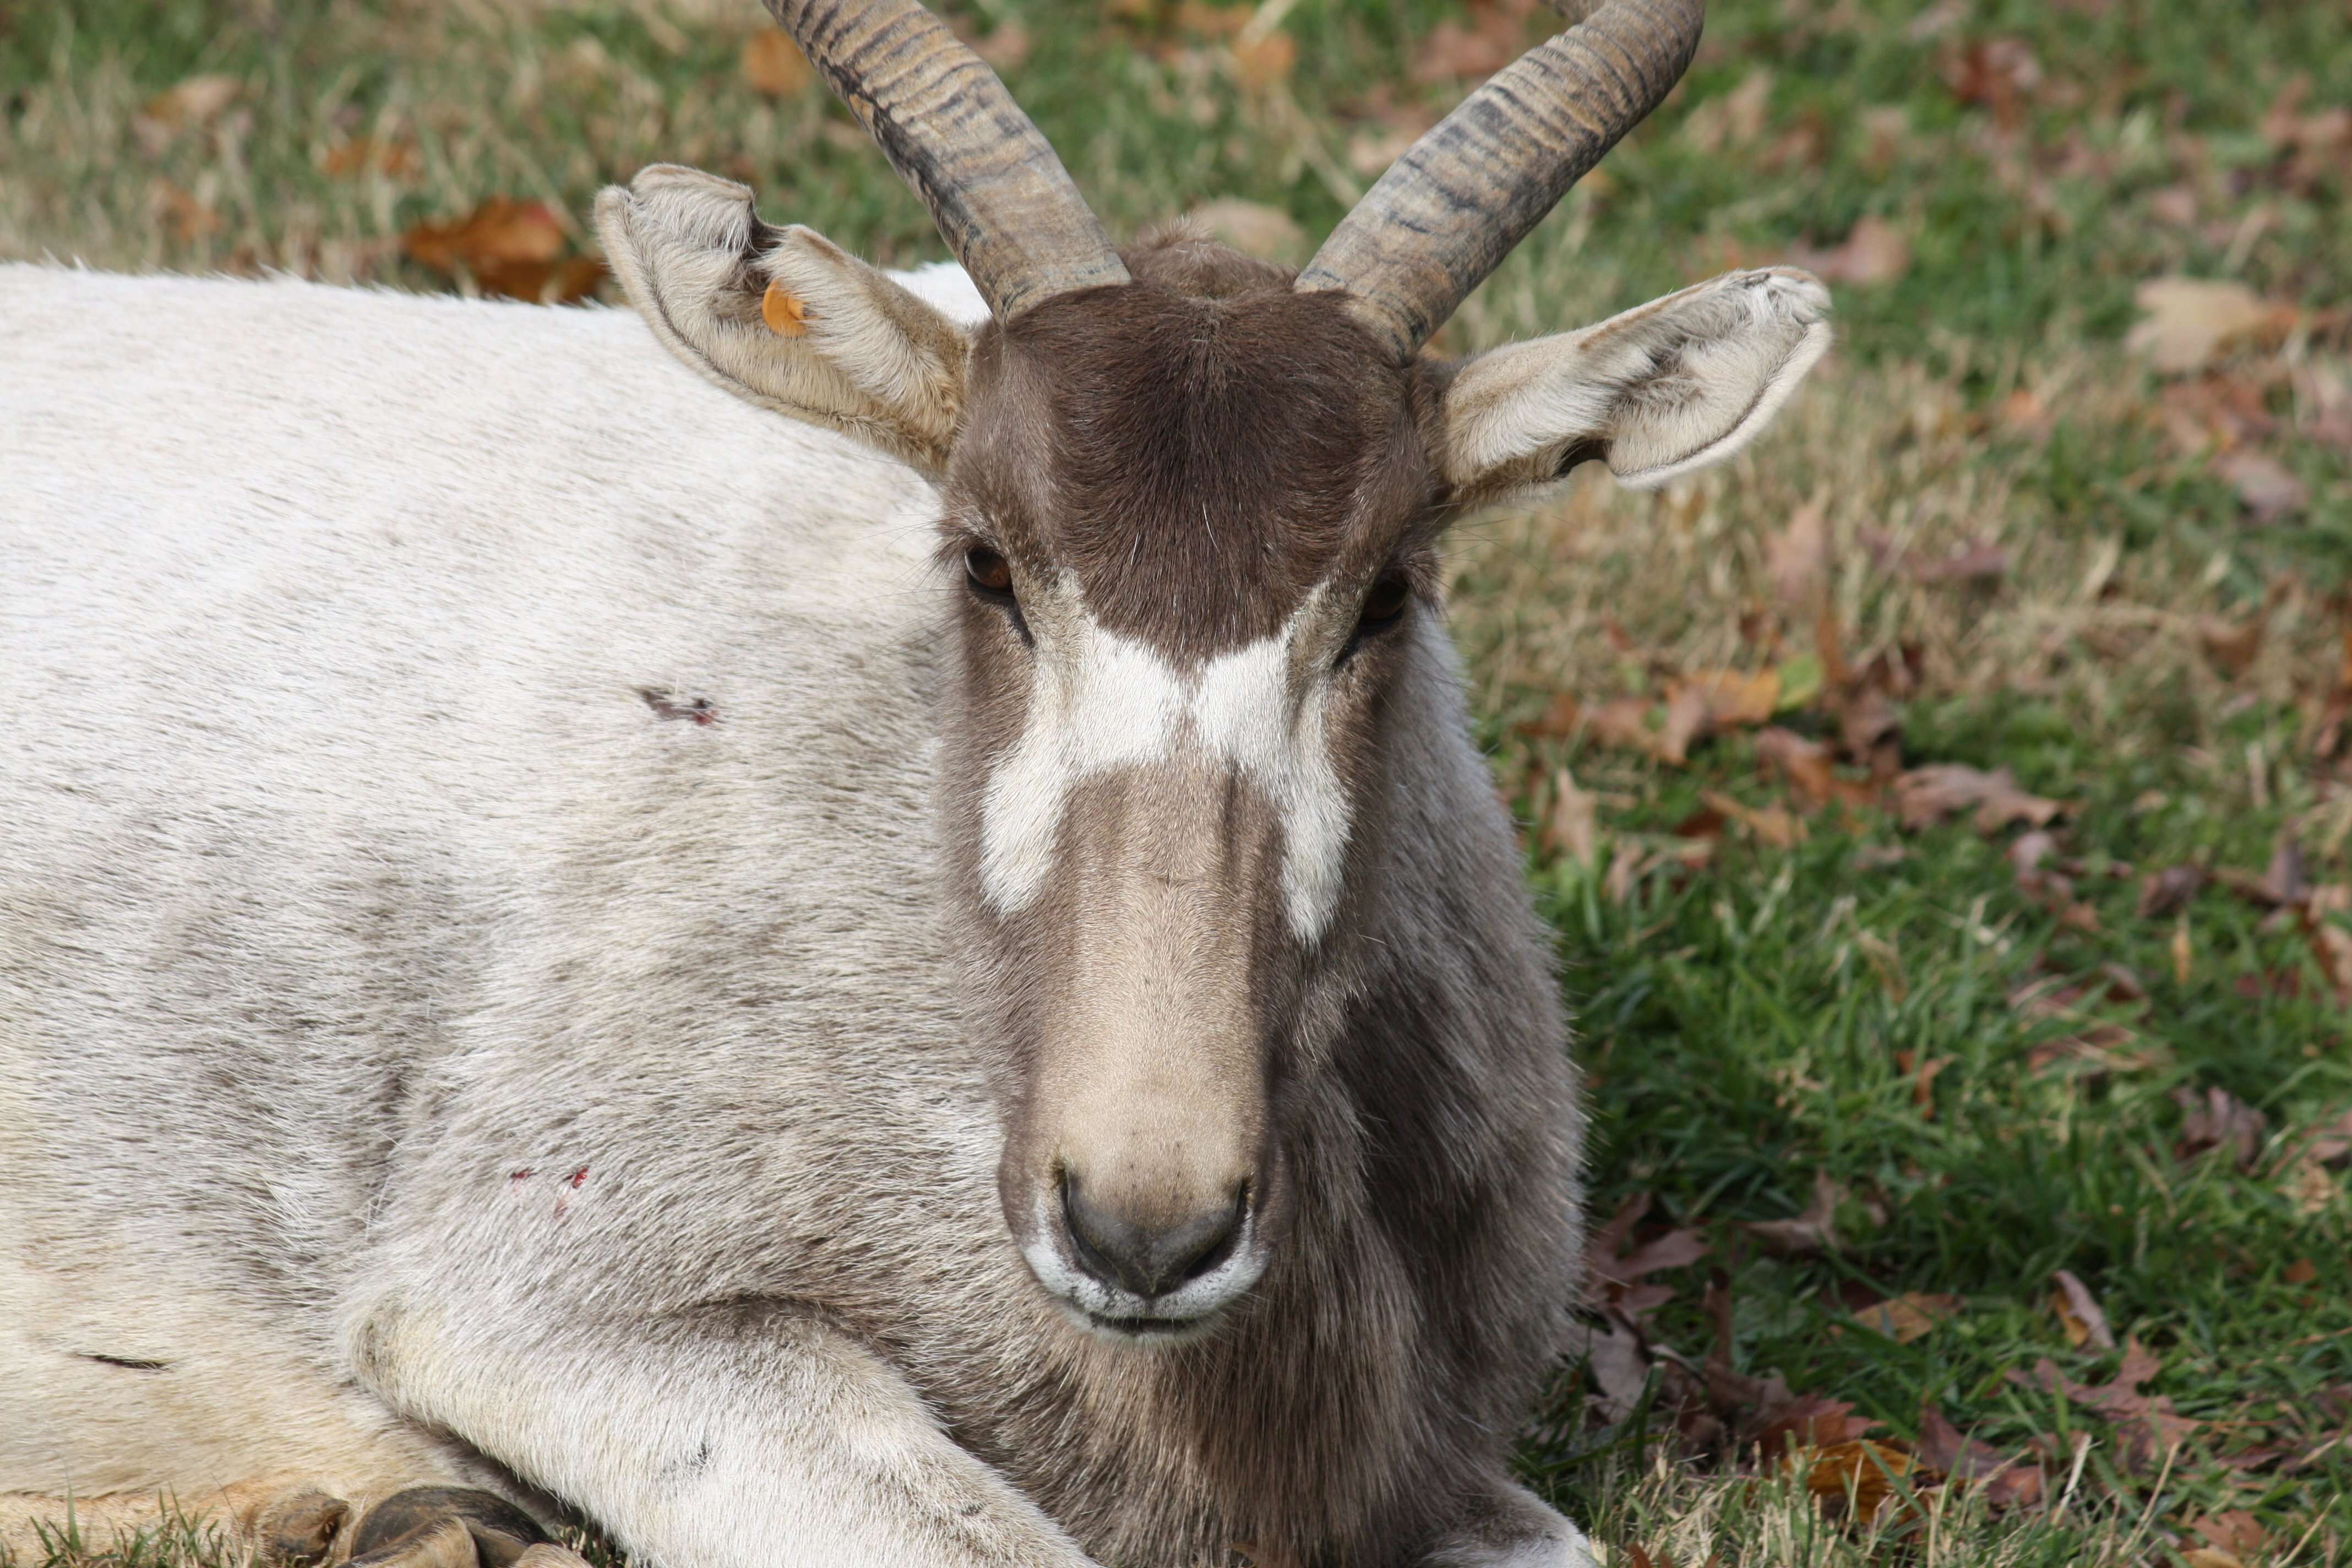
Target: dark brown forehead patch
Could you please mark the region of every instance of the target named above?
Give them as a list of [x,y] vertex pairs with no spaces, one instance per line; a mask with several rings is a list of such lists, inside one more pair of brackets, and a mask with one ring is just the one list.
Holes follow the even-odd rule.
[[[1173,655],[1196,657],[1273,635],[1313,584],[1360,552],[1382,550],[1401,521],[1427,500],[1409,382],[1329,294],[1297,294],[1280,283],[1208,299],[1148,279],[1052,301],[1011,323],[977,366],[972,426],[959,449],[957,473],[1014,547],[1077,576],[1091,613],[1108,628],[1146,640]],[[1006,471],[1024,461],[1050,470],[1038,475]]]

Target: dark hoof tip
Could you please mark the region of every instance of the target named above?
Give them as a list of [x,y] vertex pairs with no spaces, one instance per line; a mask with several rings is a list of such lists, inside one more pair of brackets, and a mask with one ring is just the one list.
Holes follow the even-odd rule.
[[273,1568],[313,1568],[330,1556],[337,1535],[351,1511],[347,1502],[320,1492],[311,1491],[290,1495],[271,1504],[258,1521],[257,1531],[260,1559]]
[[478,1489],[430,1486],[407,1489],[378,1502],[362,1517],[352,1542],[353,1559],[377,1552],[445,1520],[458,1520],[471,1537],[482,1568],[510,1568],[530,1547],[548,1542],[550,1538],[527,1513],[504,1499]]

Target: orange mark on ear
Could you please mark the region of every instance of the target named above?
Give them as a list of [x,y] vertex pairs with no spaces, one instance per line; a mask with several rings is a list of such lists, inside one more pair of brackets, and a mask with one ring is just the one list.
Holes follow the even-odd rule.
[[806,334],[808,311],[804,302],[783,288],[780,282],[771,280],[761,300],[761,317],[770,331],[781,336],[796,339]]

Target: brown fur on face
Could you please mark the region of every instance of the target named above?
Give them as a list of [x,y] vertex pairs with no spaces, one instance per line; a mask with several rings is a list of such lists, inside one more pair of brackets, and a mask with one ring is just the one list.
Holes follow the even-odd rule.
[[1339,569],[1367,578],[1418,539],[1442,492],[1422,434],[1433,403],[1423,367],[1396,368],[1333,295],[1294,293],[1289,272],[1179,231],[1173,239],[1128,253],[1134,284],[1061,297],[980,337],[969,395],[969,414],[950,466],[950,513],[1032,568],[1073,573],[1098,622],[1184,658],[1270,636],[1314,584]]

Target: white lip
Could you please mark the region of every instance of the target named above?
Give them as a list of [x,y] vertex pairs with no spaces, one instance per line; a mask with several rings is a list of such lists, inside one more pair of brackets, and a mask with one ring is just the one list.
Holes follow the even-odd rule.
[[1031,1216],[1034,1239],[1022,1243],[1022,1254],[1038,1280],[1088,1331],[1130,1342],[1171,1343],[1199,1336],[1223,1308],[1248,1292],[1265,1270],[1266,1258],[1258,1239],[1255,1213],[1244,1213],[1241,1231],[1227,1258],[1214,1269],[1172,1291],[1147,1298],[1092,1278],[1064,1256],[1056,1243],[1059,1233],[1042,1194]]

